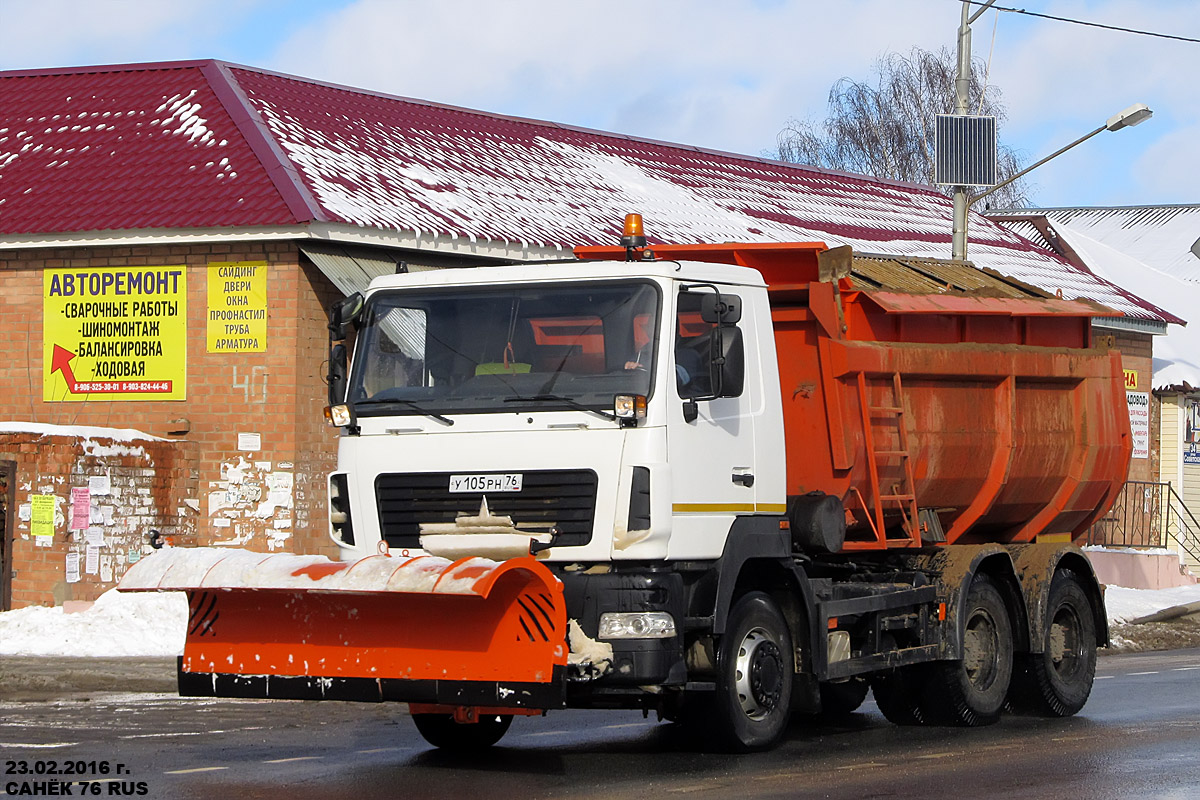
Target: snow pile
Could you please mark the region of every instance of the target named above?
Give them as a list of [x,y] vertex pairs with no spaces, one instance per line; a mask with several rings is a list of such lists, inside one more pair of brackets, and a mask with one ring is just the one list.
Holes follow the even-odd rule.
[[101,596],[90,609],[82,613],[66,614],[62,607],[49,608],[37,606],[0,613],[0,655],[115,657],[132,656],[140,657],[173,656],[182,654],[188,617],[187,597],[181,592],[128,594],[110,590]]
[[1127,622],[1172,607],[1200,603],[1200,584],[1189,586],[1177,587],[1155,590],[1144,590],[1132,589],[1115,586],[1107,586],[1104,597],[1109,621],[1113,623]]

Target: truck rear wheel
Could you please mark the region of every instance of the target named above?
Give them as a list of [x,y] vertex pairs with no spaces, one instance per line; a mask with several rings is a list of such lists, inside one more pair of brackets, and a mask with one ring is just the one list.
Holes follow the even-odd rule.
[[1014,680],[1013,700],[1019,708],[1048,716],[1062,717],[1076,714],[1088,700],[1093,683],[1096,664],[1096,627],[1091,604],[1075,573],[1067,568],[1056,573],[1052,579],[1046,613],[1046,628],[1043,633],[1042,652],[1027,654],[1021,657]]
[[863,678],[855,677],[844,681],[836,682],[824,682],[820,684],[821,710],[820,716],[828,719],[832,719],[849,715],[858,709],[864,701],[870,689],[869,683]]
[[766,593],[752,592],[741,597],[732,608],[725,633],[719,646],[717,690],[713,709],[716,732],[727,749],[742,752],[767,749],[777,744],[787,730],[790,710],[794,661],[793,645],[787,624],[777,604]]
[[450,714],[413,714],[412,718],[419,732],[428,743],[439,748],[454,751],[467,751],[483,749],[496,744],[506,733],[513,719],[512,715],[483,715],[475,723],[457,723]]
[[927,721],[966,726],[989,725],[998,719],[1009,689],[1013,672],[1013,641],[1010,617],[1001,592],[986,575],[980,574],[975,577],[960,613],[963,620],[962,635],[962,661],[935,662],[921,701],[921,708],[928,716]]
[[921,706],[921,698],[928,679],[927,665],[923,664],[899,668],[876,674],[871,678],[871,686],[876,704],[886,719],[894,724],[904,726],[921,725],[926,721]]

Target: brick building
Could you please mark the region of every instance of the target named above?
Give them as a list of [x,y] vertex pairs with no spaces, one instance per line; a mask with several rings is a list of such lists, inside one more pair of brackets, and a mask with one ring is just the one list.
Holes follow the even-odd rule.
[[[0,313],[11,354],[0,367],[0,416],[14,432],[0,436],[0,479],[5,487],[2,606],[93,598],[114,583],[139,545],[135,527],[105,535],[72,526],[66,511],[53,521],[50,542],[34,533],[33,508],[61,507],[94,479],[142,469],[129,497],[152,497],[146,513],[118,512],[188,543],[306,552],[327,552],[325,475],[333,464],[336,440],[322,419],[327,342],[325,310],[330,301],[387,272],[560,256],[577,244],[611,244],[626,211],[643,212],[651,242],[820,240],[901,264],[906,281],[918,274],[926,291],[969,291],[973,286],[938,278],[932,264],[949,254],[951,203],[929,188],[409,100],[215,61],[0,72]],[[973,214],[971,250],[976,267],[1047,293],[1098,301],[1152,327],[1166,325],[1168,314],[990,220]],[[92,460],[74,425],[137,430],[137,445],[152,464]],[[86,571],[89,545],[113,573]],[[78,581],[67,570],[81,557],[86,564]],[[1146,359],[1144,334],[1130,357]],[[881,266],[873,279],[891,280]]]

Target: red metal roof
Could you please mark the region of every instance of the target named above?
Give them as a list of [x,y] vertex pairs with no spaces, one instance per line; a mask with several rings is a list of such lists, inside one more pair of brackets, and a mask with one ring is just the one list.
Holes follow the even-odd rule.
[[201,63],[58,71],[0,72],[0,234],[53,233],[121,229],[188,228],[290,224],[296,221],[225,106],[221,103]]
[[[851,245],[858,252],[922,258],[949,256],[952,203],[930,188],[445,106],[212,61],[0,72],[0,236],[128,229],[251,227],[321,222],[478,241],[567,248],[615,241],[624,212],[641,211],[652,243],[812,241]],[[971,259],[1069,298],[1086,297],[1142,319],[1161,320],[1153,307],[980,215],[971,214]]]

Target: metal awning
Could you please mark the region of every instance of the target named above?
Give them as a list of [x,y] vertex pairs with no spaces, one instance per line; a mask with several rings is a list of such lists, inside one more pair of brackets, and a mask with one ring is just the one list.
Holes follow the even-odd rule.
[[397,255],[376,249],[331,243],[301,243],[298,248],[343,293],[348,296],[356,292],[365,292],[372,278],[395,274],[400,259]]

